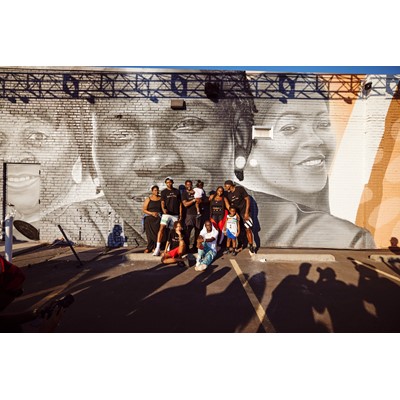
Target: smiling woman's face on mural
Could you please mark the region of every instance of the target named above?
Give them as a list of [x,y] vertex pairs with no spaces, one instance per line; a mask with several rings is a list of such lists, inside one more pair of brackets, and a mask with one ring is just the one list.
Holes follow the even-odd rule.
[[[158,184],[161,190],[165,188],[164,180],[168,176],[173,177],[176,188],[188,179],[196,180],[201,179],[210,190],[227,176],[231,178],[233,152],[232,127],[229,119],[222,111],[222,106],[207,100],[186,100],[186,110],[172,110],[170,104],[170,100],[164,100],[154,103],[147,99],[131,100],[115,99],[106,101],[98,100],[95,105],[93,114],[94,140],[93,152],[95,163],[101,186],[109,202],[126,222],[139,224],[143,199],[153,184]],[[102,112],[96,113],[97,106]],[[103,111],[108,107],[108,113]]]
[[321,191],[327,185],[328,173],[333,159],[335,148],[335,137],[332,131],[327,102],[322,100],[308,100],[300,105],[294,100],[288,100],[286,104],[277,101],[263,113],[263,106],[259,106],[258,124],[273,128],[273,139],[256,139],[248,161],[248,170],[256,177],[259,186],[258,190],[289,199],[294,194],[306,195]]
[[[21,163],[21,165],[10,164],[7,180],[7,200],[15,205],[17,211],[28,219],[39,218],[37,202],[40,189],[40,180],[44,188],[49,186],[56,195],[50,196],[52,200],[42,199],[40,207],[44,213],[56,207],[62,200],[73,184],[71,173],[72,168],[79,155],[74,137],[66,125],[56,115],[52,116],[50,112],[43,111],[44,105],[37,104],[27,109],[11,105],[8,109],[0,106],[0,148],[4,162],[9,163]],[[37,173],[32,175],[32,170],[28,164],[40,164],[40,179]]]

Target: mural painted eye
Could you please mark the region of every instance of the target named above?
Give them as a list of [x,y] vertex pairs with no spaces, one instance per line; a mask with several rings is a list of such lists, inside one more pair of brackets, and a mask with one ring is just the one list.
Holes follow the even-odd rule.
[[295,125],[289,124],[281,127],[280,130],[282,132],[286,135],[290,135],[297,131],[298,127]]
[[31,145],[36,147],[40,147],[47,138],[48,136],[42,132],[38,131],[30,133],[27,139],[27,142]]
[[317,128],[320,129],[329,129],[331,126],[331,124],[329,120],[324,120],[322,121],[318,121],[317,124]]
[[204,120],[201,119],[197,117],[186,117],[173,126],[172,130],[173,130],[177,132],[190,132],[202,130],[205,124]]
[[109,140],[113,142],[113,144],[118,145],[122,145],[134,140],[136,137],[136,131],[132,130],[121,129],[112,131],[109,137]]

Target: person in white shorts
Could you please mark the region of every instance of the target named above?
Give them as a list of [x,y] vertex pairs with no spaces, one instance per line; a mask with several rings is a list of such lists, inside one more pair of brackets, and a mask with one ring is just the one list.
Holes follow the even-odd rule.
[[155,250],[152,256],[160,256],[161,241],[166,227],[172,229],[174,222],[181,220],[182,212],[181,194],[179,190],[173,187],[174,181],[169,177],[165,179],[165,181],[167,187],[161,191],[161,206],[163,213],[160,223],[160,227],[157,238],[157,242]]

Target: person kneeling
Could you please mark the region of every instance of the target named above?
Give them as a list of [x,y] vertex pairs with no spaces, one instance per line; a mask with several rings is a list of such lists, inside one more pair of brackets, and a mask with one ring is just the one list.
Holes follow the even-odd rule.
[[212,224],[208,219],[205,223],[203,228],[199,235],[198,240],[197,246],[198,250],[198,255],[195,270],[198,271],[202,271],[206,269],[212,262],[215,258],[217,254],[217,247],[218,231]]
[[161,261],[164,264],[171,264],[176,263],[180,266],[187,266],[186,263],[187,259],[182,257],[186,252],[186,245],[184,239],[183,227],[180,221],[175,221],[167,242],[165,247],[166,251],[162,254]]

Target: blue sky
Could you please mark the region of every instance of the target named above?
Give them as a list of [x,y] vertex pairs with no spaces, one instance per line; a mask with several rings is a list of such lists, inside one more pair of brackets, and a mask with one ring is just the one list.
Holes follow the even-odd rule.
[[284,72],[307,73],[338,73],[343,74],[347,73],[352,74],[400,74],[400,66],[127,66],[123,68],[162,68],[169,69],[208,70],[244,70],[272,72]]

